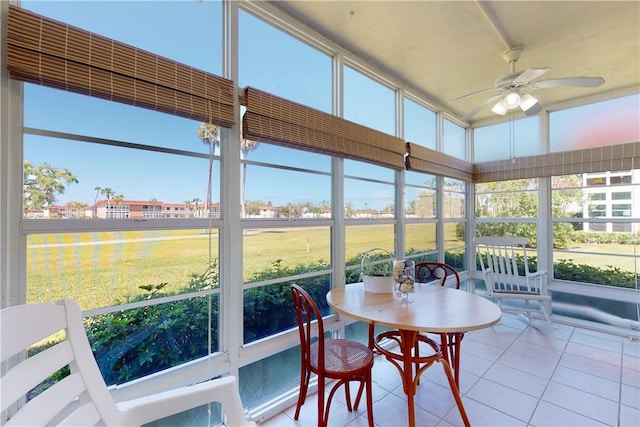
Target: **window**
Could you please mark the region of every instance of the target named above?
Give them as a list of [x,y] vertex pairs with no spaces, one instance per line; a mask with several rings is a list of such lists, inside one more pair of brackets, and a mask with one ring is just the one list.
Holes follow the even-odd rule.
[[467,221],[466,214],[466,183],[463,181],[445,177],[443,180],[443,209],[442,213],[444,232],[444,240],[445,262],[461,270],[466,267],[465,256],[466,251],[465,242],[465,229]]
[[596,147],[640,141],[640,127],[637,126],[640,115],[640,94],[635,94],[629,96],[550,113],[550,147],[552,152],[570,151],[587,147]]
[[513,236],[526,237],[532,247],[537,247],[537,226],[539,214],[538,192],[539,186],[539,179],[523,179],[517,180],[491,182],[475,184],[475,208],[476,236]]
[[624,184],[631,184],[632,182],[632,177],[629,173],[625,175],[612,175],[610,178],[610,183],[611,185]]
[[587,185],[589,186],[606,185],[606,177],[602,176],[600,177],[595,177],[587,178]]
[[443,146],[442,151],[447,154],[462,159],[466,159],[466,133],[464,128],[455,124],[449,120],[445,119],[444,122],[444,127]]
[[539,122],[538,115],[524,119],[514,120],[493,125],[476,128],[473,129],[473,135],[474,163],[518,157],[530,156],[540,154],[539,143]]
[[355,122],[391,135],[396,135],[395,116],[395,91],[392,90],[371,78],[351,67],[345,65],[344,69],[344,112],[343,117],[348,120]]
[[626,200],[631,199],[631,193],[630,191],[626,191],[624,192],[611,192],[612,200]]
[[437,150],[436,141],[436,115],[433,111],[406,97],[404,99],[404,140],[415,143],[434,150]]
[[[589,174],[564,176],[555,176],[552,180],[552,191],[554,227],[554,277],[563,280],[586,282],[612,286],[631,287],[635,286],[634,272],[637,271],[637,261],[634,231],[637,231],[637,208],[633,196],[635,188],[640,182],[630,184],[630,191],[612,191],[620,186],[603,186],[602,181],[612,174],[608,172],[592,180]],[[598,187],[598,191],[594,192],[587,186],[583,188],[582,183],[595,183]],[[613,200],[624,200],[630,203],[612,203]],[[624,174],[628,176],[635,176],[634,172]]]
[[283,32],[245,11],[239,10],[239,87],[250,86],[311,107],[326,112],[332,112],[331,91],[332,86],[331,70],[332,63],[330,57],[311,47],[307,44]]
[[415,257],[419,260],[437,260],[437,224],[438,210],[437,181],[436,176],[418,172],[406,171],[405,176],[405,230],[405,252]]
[[611,215],[614,217],[631,217],[632,208],[632,204],[613,204],[612,206],[612,210]]

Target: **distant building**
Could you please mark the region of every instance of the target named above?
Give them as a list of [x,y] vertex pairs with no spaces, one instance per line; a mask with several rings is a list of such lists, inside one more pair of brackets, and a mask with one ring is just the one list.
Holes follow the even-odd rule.
[[[640,191],[636,184],[640,182],[640,170],[629,171],[594,173],[583,173],[583,193],[587,201],[583,205],[583,218],[635,218],[640,216],[640,194],[633,194]],[[598,223],[584,221],[584,231],[619,232],[637,232],[638,230],[627,221],[619,223],[614,222]]]
[[220,203],[213,203],[209,205],[209,209],[205,209],[205,205],[192,205],[169,203],[165,203],[161,201],[147,201],[125,200],[114,201],[105,199],[97,202],[95,208],[96,218],[116,218],[120,219],[129,218],[135,219],[186,218],[202,217],[206,218],[208,213],[213,218],[220,218]]

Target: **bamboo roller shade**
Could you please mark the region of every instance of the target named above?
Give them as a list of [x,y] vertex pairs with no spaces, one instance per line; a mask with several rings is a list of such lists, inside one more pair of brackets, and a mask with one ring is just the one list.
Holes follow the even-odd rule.
[[466,181],[472,181],[473,164],[438,151],[432,150],[414,143],[406,142],[406,148],[408,155],[406,158],[406,169],[409,170],[439,175]]
[[397,169],[404,169],[405,144],[401,139],[366,127],[341,118],[276,96],[248,86],[245,91],[246,112],[243,119],[243,134],[244,138],[271,142],[275,144],[346,158],[374,163]]
[[640,166],[640,141],[622,144],[582,149],[571,151],[545,154],[512,159],[484,162],[474,164],[474,182],[487,182],[505,180],[559,176],[572,174],[593,173],[612,171],[632,170]]
[[7,29],[7,67],[12,78],[164,112],[175,115],[228,127],[234,125],[234,82],[114,40],[47,18],[10,4]]

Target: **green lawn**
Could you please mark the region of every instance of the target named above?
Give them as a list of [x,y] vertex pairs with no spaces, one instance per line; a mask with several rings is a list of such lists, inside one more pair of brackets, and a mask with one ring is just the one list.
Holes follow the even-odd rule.
[[[78,300],[84,309],[106,306],[124,300],[128,296],[144,293],[139,287],[145,285],[155,285],[166,282],[166,290],[174,292],[186,286],[191,275],[204,273],[209,259],[217,259],[218,234],[209,235],[202,230],[173,230],[169,231],[148,231],[48,234],[30,236],[28,240],[27,266],[28,280],[28,302],[48,301],[68,297]],[[279,259],[286,268],[330,260],[330,230],[324,227],[310,227],[273,230],[248,231],[243,239],[244,280],[249,281],[256,273],[269,268]],[[627,271],[635,271],[634,258],[615,256],[622,254],[633,255],[634,247],[630,245],[585,245],[567,254],[558,254],[556,258],[572,258],[575,262],[601,267],[613,265]],[[347,243],[346,256],[349,260],[374,247],[392,248],[394,226],[388,225],[349,227],[346,234]],[[407,239],[407,247],[422,251],[435,249],[435,227],[428,224],[408,227],[412,231]],[[455,241],[454,227],[447,227],[447,246]],[[608,256],[584,254],[586,250],[608,255]]]

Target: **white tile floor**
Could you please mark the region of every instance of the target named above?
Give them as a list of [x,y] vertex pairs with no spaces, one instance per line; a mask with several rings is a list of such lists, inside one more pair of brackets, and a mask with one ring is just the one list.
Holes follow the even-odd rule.
[[[460,388],[465,408],[472,426],[640,426],[640,343],[627,338],[556,324],[553,329],[531,327],[515,316],[505,314],[502,323],[491,328],[466,334],[462,343]],[[462,421],[440,364],[435,364],[425,372],[415,399],[416,411],[416,425],[421,426],[460,426]],[[374,421],[377,426],[407,426],[406,399],[401,387],[401,380],[396,368],[380,356],[376,356],[373,373],[374,389]],[[262,427],[316,426],[316,395],[310,395],[303,407],[298,422],[293,420],[295,405],[267,421],[260,423]],[[330,415],[330,426],[367,426],[365,404],[361,404],[358,412],[349,413],[344,402],[344,392],[338,391]]]

